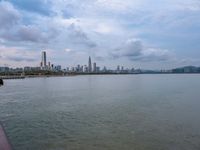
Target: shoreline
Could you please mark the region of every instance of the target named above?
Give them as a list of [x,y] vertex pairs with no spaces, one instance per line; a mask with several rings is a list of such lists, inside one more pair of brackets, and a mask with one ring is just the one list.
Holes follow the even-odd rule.
[[82,74],[76,73],[78,74],[73,74],[57,75],[23,75],[25,76],[18,75],[14,75],[0,76],[0,79],[6,80],[13,79],[18,79],[33,78],[42,78],[57,77],[68,77],[75,76],[90,75],[136,75],[151,74],[157,75],[158,74],[163,74],[161,75],[168,74],[200,74],[200,73],[119,73],[121,74],[117,73],[96,73],[90,74],[88,73]]

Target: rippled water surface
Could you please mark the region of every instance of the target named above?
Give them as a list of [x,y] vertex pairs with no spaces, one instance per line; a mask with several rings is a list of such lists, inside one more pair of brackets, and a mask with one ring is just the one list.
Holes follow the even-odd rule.
[[4,86],[0,87],[0,119],[5,127],[9,138],[15,150],[200,150],[200,75],[107,75],[103,76],[85,76],[63,77],[41,78],[33,78],[21,80],[6,80]]

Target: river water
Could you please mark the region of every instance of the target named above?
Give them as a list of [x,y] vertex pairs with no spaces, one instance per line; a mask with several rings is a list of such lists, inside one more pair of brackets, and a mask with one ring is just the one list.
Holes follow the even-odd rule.
[[39,78],[30,78],[22,80],[5,80],[5,85],[0,88],[0,120],[4,126],[11,142],[15,150],[200,150],[200,75],[185,74],[187,75],[105,75],[61,77]]

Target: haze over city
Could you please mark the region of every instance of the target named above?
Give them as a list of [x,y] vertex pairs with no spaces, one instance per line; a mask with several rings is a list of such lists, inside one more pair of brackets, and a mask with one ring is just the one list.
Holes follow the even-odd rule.
[[23,0],[7,0],[9,1],[0,0],[0,66],[7,65],[11,67],[34,66],[38,66],[41,58],[41,51],[44,50],[48,53],[48,57],[52,62],[64,66],[74,66],[78,64],[85,64],[90,56],[101,66],[107,66],[115,69],[118,64],[129,67],[152,69],[165,69],[189,65],[195,65],[199,66],[200,48],[199,44],[200,8],[200,1],[196,0],[178,0],[172,1],[164,0],[160,1],[156,0],[86,0],[83,1],[79,0]]

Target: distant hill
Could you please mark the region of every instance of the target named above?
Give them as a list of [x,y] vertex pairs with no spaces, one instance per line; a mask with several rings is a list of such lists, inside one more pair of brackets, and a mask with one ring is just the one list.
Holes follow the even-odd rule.
[[186,66],[184,67],[172,69],[172,73],[200,73],[200,67],[190,66]]

